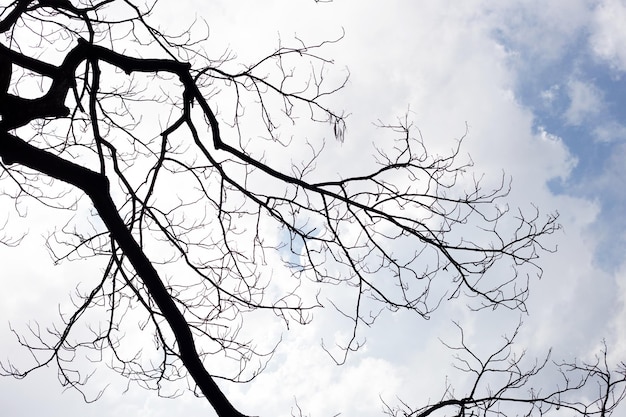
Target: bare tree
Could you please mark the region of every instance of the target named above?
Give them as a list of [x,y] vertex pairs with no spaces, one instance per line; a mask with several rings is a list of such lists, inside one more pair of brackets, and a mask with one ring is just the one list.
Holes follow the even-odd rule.
[[[381,126],[381,139],[375,147],[376,166],[360,167],[358,173],[342,178],[322,179],[315,171],[316,162],[323,157],[323,142],[308,144],[310,157],[285,164],[290,158],[290,127],[296,122],[321,133],[324,128],[341,141],[345,133],[345,116],[327,106],[327,97],[342,88],[343,82],[333,84],[325,78],[332,63],[320,54],[327,41],[312,46],[294,39],[295,46],[282,46],[252,64],[238,63],[229,53],[212,58],[188,31],[172,36],[150,23],[155,3],[145,6],[131,0],[16,0],[0,9],[0,89],[0,150],[3,191],[17,201],[28,200],[56,210],[76,210],[88,203],[96,213],[69,223],[48,238],[49,249],[57,263],[91,256],[102,261],[103,273],[92,289],[79,291],[73,311],[62,315],[64,327],[32,328],[31,335],[16,334],[20,343],[32,351],[36,362],[25,370],[5,362],[4,372],[21,378],[41,367],[55,364],[64,384],[80,389],[89,376],[71,365],[76,355],[109,352],[112,366],[124,376],[160,393],[168,381],[187,380],[191,389],[208,400],[220,416],[241,416],[216,384],[216,378],[239,382],[252,380],[271,358],[273,348],[262,350],[242,332],[249,315],[269,311],[286,324],[308,322],[314,309],[333,305],[352,320],[352,335],[337,363],[358,347],[359,326],[370,325],[382,309],[406,309],[426,318],[444,301],[461,296],[473,298],[473,308],[498,307],[524,310],[530,276],[542,274],[536,260],[544,249],[541,238],[559,229],[556,215],[542,216],[536,209],[511,211],[501,202],[509,191],[505,178],[495,189],[484,187],[460,156],[461,139],[449,154],[431,154],[407,118]],[[403,412],[408,415],[428,415],[433,410],[450,405],[466,416],[470,407],[487,412],[495,402],[504,401],[509,390],[543,367],[519,374],[515,360],[503,368],[513,379],[502,389],[483,397],[473,394],[462,400],[445,399],[431,408]],[[157,362],[122,341],[126,317],[137,317],[143,331],[154,335]],[[348,308],[318,299],[315,292],[330,283],[351,290],[355,302]],[[489,364],[509,363],[505,347],[477,368],[466,361],[468,372],[477,372],[477,383],[489,376]],[[76,330],[88,311],[100,311],[102,321],[87,335]],[[557,405],[558,393],[571,391],[570,386],[540,401]],[[235,365],[216,368],[215,358]],[[574,368],[593,375],[593,365]],[[6,236],[5,243],[20,244]]]
[[[456,368],[462,372],[471,375],[471,383],[464,395],[458,395],[452,384],[448,382],[440,400],[424,406],[415,407],[400,399],[398,406],[386,405],[386,414],[395,417],[426,417],[443,411],[459,417],[472,416],[544,416],[561,410],[569,415],[609,417],[626,395],[626,365],[622,361],[614,371],[608,362],[606,344],[594,362],[552,362],[549,353],[544,360],[528,359],[524,350],[520,350],[515,344],[521,324],[515,330],[512,336],[504,338],[502,345],[485,357],[474,352],[467,344],[461,327],[457,324],[461,336],[459,345],[445,345],[455,353]],[[552,388],[539,380],[551,373],[557,381]]]

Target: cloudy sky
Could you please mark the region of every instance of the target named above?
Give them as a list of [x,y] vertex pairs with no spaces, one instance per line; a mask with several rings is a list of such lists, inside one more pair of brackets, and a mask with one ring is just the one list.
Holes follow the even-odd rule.
[[[626,3],[622,0],[526,0],[492,1],[335,0],[331,3],[315,3],[311,0],[223,1],[176,0],[163,1],[156,17],[173,30],[201,17],[210,26],[209,50],[217,54],[229,47],[246,64],[273,50],[279,40],[286,44],[296,36],[312,43],[346,34],[342,40],[322,51],[335,61],[334,76],[339,77],[349,67],[350,81],[331,104],[351,114],[344,144],[335,144],[338,160],[351,161],[375,142],[377,133],[371,122],[392,121],[408,112],[427,143],[435,149],[469,132],[463,148],[473,159],[476,170],[497,179],[503,171],[514,179],[510,203],[527,207],[533,203],[545,213],[558,211],[564,228],[549,240],[559,251],[541,259],[543,279],[532,283],[529,307],[519,341],[532,355],[541,356],[552,346],[554,359],[591,358],[605,338],[611,361],[623,360],[626,354],[625,274],[626,218],[622,213],[626,198],[626,84],[622,78],[626,70]],[[421,405],[442,393],[447,377],[462,388],[464,381],[451,367],[452,357],[438,339],[454,342],[458,334],[452,320],[462,324],[471,343],[486,351],[498,347],[503,333],[511,332],[521,317],[517,313],[497,312],[470,313],[461,302],[444,305],[429,321],[401,314],[387,315],[366,334],[368,344],[342,367],[337,367],[320,347],[321,337],[327,340],[343,330],[339,317],[321,312],[310,326],[284,331],[282,344],[267,371],[250,385],[224,386],[233,402],[244,412],[264,416],[288,415],[296,402],[311,416],[381,416],[381,399],[394,403],[396,395],[411,404]],[[86,405],[75,391],[62,392],[53,369],[41,371],[24,380],[0,379],[0,411],[7,416],[45,415],[49,417],[129,415],[141,416],[212,415],[206,403],[189,395],[166,401],[131,384],[127,391],[122,379],[102,369],[94,378],[96,389],[110,383],[99,402]],[[10,335],[8,323],[17,327],[56,314],[57,304],[71,292],[79,276],[89,273],[86,263],[51,267],[42,244],[45,227],[32,228],[22,247],[10,250],[0,246],[2,292],[0,296],[0,359],[16,359],[25,354]],[[320,168],[332,174],[341,170],[334,165]]]

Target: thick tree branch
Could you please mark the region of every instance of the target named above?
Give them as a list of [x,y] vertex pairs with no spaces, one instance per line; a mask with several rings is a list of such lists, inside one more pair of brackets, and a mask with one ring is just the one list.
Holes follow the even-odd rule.
[[[332,62],[315,54],[325,43],[277,49],[255,63],[230,72],[223,65],[228,55],[212,60],[192,38],[168,36],[146,22],[154,2],[142,9],[129,0],[16,0],[0,9],[0,30],[10,40],[0,47],[0,150],[4,171],[24,194],[51,199],[33,171],[74,186],[89,197],[103,222],[86,231],[68,226],[52,237],[70,249],[52,253],[55,261],[84,256],[109,256],[109,266],[96,288],[83,295],[79,310],[104,308],[108,329],[75,341],[68,337],[81,313],[70,316],[63,332],[51,332],[54,344],[37,332],[35,344],[19,339],[25,347],[50,353],[63,375],[69,364],[61,355],[69,352],[73,359],[78,349],[111,350],[113,368],[162,394],[181,379],[191,379],[221,417],[242,417],[215,384],[222,374],[210,374],[202,361],[219,352],[226,361],[238,361],[235,368],[224,367],[224,378],[241,383],[258,375],[243,370],[258,357],[261,371],[271,353],[260,353],[243,328],[247,313],[266,308],[285,321],[310,322],[308,311],[321,305],[314,292],[326,283],[345,285],[356,301],[340,312],[352,322],[351,339],[342,347],[346,353],[358,348],[359,323],[371,325],[381,310],[405,309],[426,318],[443,300],[465,294],[478,297],[483,305],[523,309],[528,289],[523,266],[540,275],[538,252],[546,250],[540,239],[560,228],[554,215],[542,222],[537,215],[512,214],[501,201],[509,191],[505,180],[486,190],[479,181],[466,174],[471,162],[458,161],[461,139],[446,156],[430,153],[407,119],[381,127],[395,136],[376,144],[376,168],[349,177],[310,180],[322,147],[313,146],[311,159],[285,166],[271,147],[285,145],[280,128],[305,118],[328,125],[339,140],[343,139],[344,117],[324,106],[324,97],[345,86],[340,82],[328,89],[324,67]],[[449,409],[483,411],[499,401],[518,404],[515,395],[506,396],[506,389],[518,387],[515,368],[512,382],[494,394],[441,397],[441,402],[404,414],[428,416]],[[129,359],[118,351],[127,310],[140,309],[140,331],[152,332],[160,361],[138,348]],[[36,30],[63,58],[59,65],[56,56],[19,41],[22,29]],[[310,59],[312,72],[304,77],[292,66],[291,59]],[[24,98],[34,79],[50,88],[37,98]],[[249,127],[239,117],[261,115]],[[247,137],[269,139],[267,149]],[[106,7],[110,2],[120,6],[112,15]],[[131,11],[123,18],[116,13],[124,8]],[[491,371],[483,367],[478,382]],[[436,276],[443,285],[430,285]],[[83,166],[71,161],[93,161]],[[30,133],[32,142],[20,139]]]
[[28,144],[16,136],[0,131],[0,156],[6,164],[17,163],[79,188],[89,196],[112,237],[117,243],[133,266],[137,274],[143,281],[153,299],[166,319],[176,338],[181,360],[200,389],[220,417],[240,417],[244,416],[231,405],[204,366],[198,354],[191,331],[183,315],[176,306],[153,265],[139,246],[120,216],[109,192],[109,182],[107,177]]

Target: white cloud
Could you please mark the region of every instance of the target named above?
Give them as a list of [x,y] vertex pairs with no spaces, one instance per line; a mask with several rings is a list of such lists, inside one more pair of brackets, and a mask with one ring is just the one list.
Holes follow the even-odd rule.
[[574,79],[568,82],[567,86],[567,90],[570,101],[569,106],[565,112],[564,116],[568,124],[576,126],[580,125],[592,117],[600,113],[604,107],[603,94],[593,83]]
[[626,71],[626,27],[623,22],[626,21],[626,3],[622,0],[602,0],[594,10],[593,19],[593,23],[591,27],[590,45],[595,55],[601,59],[608,61],[614,68],[620,71]]
[[612,142],[621,142],[626,141],[626,126],[618,122],[614,121],[600,124],[593,129],[593,133],[594,139],[598,141],[607,143]]
[[[620,269],[616,274],[618,286],[619,308],[617,314],[615,314],[610,323],[613,331],[611,337],[607,340],[611,363],[623,363],[626,352],[626,332],[624,324],[626,321],[626,265],[622,265]],[[622,238],[626,240],[626,235]]]
[[517,63],[521,67],[528,65],[532,67],[549,65],[562,57],[568,50],[568,45],[582,35],[589,22],[589,8],[593,2],[589,0],[559,0],[547,2],[539,0],[518,0],[503,2],[483,2],[485,9],[491,12],[485,16],[492,19],[491,23],[497,36],[502,35],[512,47],[521,53]]
[[[603,307],[612,304],[613,275],[598,271],[593,258],[594,240],[590,228],[598,214],[597,204],[586,199],[552,195],[545,183],[552,178],[567,178],[576,162],[561,139],[543,130],[535,131],[533,113],[521,105],[513,92],[519,75],[510,54],[492,36],[496,29],[506,27],[512,10],[501,12],[484,2],[411,2],[337,1],[331,5],[278,0],[271,2],[246,1],[234,7],[227,2],[197,3],[188,11],[206,17],[211,28],[210,47],[218,51],[229,45],[246,62],[274,47],[278,29],[285,43],[295,31],[305,39],[322,39],[335,34],[344,26],[347,38],[327,51],[341,66],[348,65],[352,73],[350,85],[333,100],[352,114],[345,144],[329,143],[328,166],[320,165],[320,171],[331,174],[343,168],[356,170],[368,157],[368,146],[382,136],[370,123],[376,120],[391,121],[410,108],[428,146],[435,151],[449,150],[452,140],[464,134],[466,121],[470,127],[465,149],[476,163],[476,170],[498,181],[503,170],[514,178],[511,204],[536,204],[544,213],[559,209],[566,229],[551,240],[561,248],[542,262],[545,272],[543,281],[533,283],[525,340],[539,356],[554,344],[566,355],[588,350],[606,330],[612,314]],[[306,411],[318,416],[341,411],[345,415],[380,416],[379,393],[392,402],[396,392],[417,405],[440,395],[451,360],[450,353],[439,344],[437,336],[453,342],[456,333],[449,319],[459,318],[475,344],[495,345],[501,333],[517,323],[516,314],[468,313],[461,299],[442,308],[430,322],[400,314],[382,317],[380,326],[367,331],[369,346],[351,359],[345,367],[335,367],[318,345],[321,337],[332,337],[339,322],[336,315],[322,312],[310,326],[291,328],[267,372],[245,387],[225,385],[241,409],[252,414],[287,415],[295,396]],[[527,10],[514,25],[516,40],[538,50],[538,56],[557,54],[570,37],[585,26],[583,11],[587,2],[516,2],[513,10]],[[106,416],[116,413],[151,416],[192,414],[191,410],[206,410],[206,404],[189,396],[172,401],[159,400],[133,386],[123,397],[115,386],[96,407],[77,405],[79,397],[71,393],[48,401],[60,407],[68,399],[85,414]],[[602,108],[602,93],[591,84],[575,79],[566,85],[572,102],[565,116],[570,124],[580,124]],[[40,390],[51,381],[36,381],[10,386],[19,402],[24,402],[24,416],[37,414],[38,405],[23,400],[25,390]],[[16,411],[19,407],[10,399],[4,399]],[[317,138],[308,131],[305,135],[314,142]],[[292,156],[303,150],[295,144]],[[258,334],[266,330],[259,324]]]
[[540,96],[544,102],[544,104],[548,106],[548,107],[552,105],[555,100],[557,99],[560,92],[561,86],[557,84],[556,84],[547,89],[542,91],[540,94]]

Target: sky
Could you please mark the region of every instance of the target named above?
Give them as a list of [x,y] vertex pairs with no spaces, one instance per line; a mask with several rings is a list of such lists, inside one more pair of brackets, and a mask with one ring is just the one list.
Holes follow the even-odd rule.
[[[227,48],[235,53],[239,62],[250,63],[271,51],[280,41],[287,44],[296,37],[312,43],[346,34],[341,41],[321,51],[336,62],[328,76],[341,78],[349,68],[349,83],[330,102],[350,114],[344,143],[328,142],[329,156],[318,163],[321,174],[339,175],[352,164],[369,162],[370,147],[382,133],[372,124],[378,120],[391,122],[408,114],[431,150],[446,149],[468,129],[462,152],[470,154],[476,171],[496,180],[504,173],[513,180],[509,204],[527,209],[535,204],[543,213],[558,212],[563,229],[547,240],[559,250],[541,258],[542,280],[532,280],[527,314],[503,311],[469,312],[462,299],[442,306],[428,321],[401,313],[384,315],[375,327],[366,330],[367,345],[338,368],[319,345],[345,336],[346,324],[332,312],[320,311],[310,325],[283,330],[268,325],[267,333],[281,332],[283,341],[266,371],[249,385],[223,384],[229,398],[245,413],[263,416],[289,415],[296,403],[310,416],[382,416],[382,400],[393,402],[398,397],[417,406],[441,395],[447,379],[462,388],[467,378],[454,371],[452,354],[439,341],[459,341],[454,320],[463,326],[466,338],[481,352],[496,348],[521,319],[524,323],[518,341],[532,357],[543,357],[551,347],[553,360],[591,359],[605,339],[613,364],[626,357],[626,218],[622,213],[626,198],[626,57],[626,2],[622,0],[485,1],[338,0],[319,4],[311,0],[225,1],[178,0],[174,11],[173,3],[162,1],[153,18],[165,28],[182,28],[199,17],[209,26],[208,52],[218,55]],[[52,266],[41,236],[56,226],[39,207],[28,207],[31,220],[11,220],[13,230],[29,230],[20,248],[0,247],[3,289],[0,295],[0,360],[19,360],[27,355],[12,338],[8,324],[23,329],[26,324],[45,321],[90,271],[88,261]],[[129,415],[141,416],[214,415],[205,402],[188,394],[173,400],[161,399],[103,368],[94,377],[94,391],[109,385],[98,402],[86,404],[77,392],[59,387],[54,369],[43,370],[23,380],[0,378],[0,409],[5,416],[18,417],[44,414],[50,417]],[[266,329],[260,320],[259,334]]]

